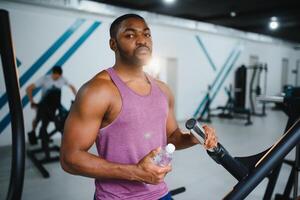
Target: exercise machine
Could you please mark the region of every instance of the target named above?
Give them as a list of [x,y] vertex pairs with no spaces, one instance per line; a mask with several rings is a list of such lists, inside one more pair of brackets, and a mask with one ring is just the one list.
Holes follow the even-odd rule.
[[[208,91],[205,98],[206,102],[204,108],[197,119],[199,121],[207,122],[211,122],[211,117],[217,116],[221,118],[234,119],[233,118],[246,120],[245,125],[252,125],[251,117],[251,113],[250,109],[247,109],[245,105],[246,93],[246,81],[247,71],[246,67],[243,65],[235,71],[234,89],[230,84],[228,89],[225,86],[225,91],[227,95],[227,103],[223,106],[218,106],[217,108],[213,109],[210,108],[211,104],[211,100],[210,96],[211,90],[210,86],[208,86]],[[215,111],[222,111],[217,114],[212,113]]]
[[218,107],[221,108],[224,114],[220,116],[224,117],[228,116],[234,118],[246,119],[245,125],[251,125],[252,123],[251,118],[251,114],[250,110],[246,107],[246,101],[245,103],[246,97],[246,85],[247,73],[247,69],[245,65],[241,65],[240,67],[236,69],[234,79],[234,89],[230,84],[229,89],[225,88],[228,98],[227,102],[225,106],[225,110],[227,110],[228,114],[224,113],[223,108],[224,107]]
[[[275,200],[289,200],[292,186],[294,188],[293,199],[296,199],[298,186],[298,175],[300,167],[299,161],[300,127],[300,88],[295,88],[287,94],[284,99],[285,111],[289,117],[287,124],[285,133],[273,146],[266,150],[255,155],[243,157],[232,157],[226,149],[219,143],[215,148],[207,150],[207,152],[211,158],[221,165],[232,175],[239,181],[232,191],[226,195],[225,200],[233,199],[236,200],[244,199],[266,176],[269,180],[263,199],[266,200],[270,200],[272,196],[282,163],[287,163],[292,166],[291,174],[287,183],[284,194],[275,194]],[[191,119],[186,122],[186,128],[198,139],[200,143],[203,143],[205,139],[205,134],[201,127],[198,123],[196,119]],[[296,154],[295,161],[284,161],[284,157],[296,146]]]
[[[266,95],[267,87],[267,77],[268,69],[267,64],[265,64],[259,63],[259,64],[247,67],[247,69],[252,71],[252,73],[249,86],[249,98],[251,114],[257,116],[266,116],[266,107],[265,102],[261,102],[262,104],[261,112],[258,112],[256,108],[256,98],[261,95],[265,96]],[[261,85],[261,78],[263,74],[264,75],[264,79],[263,88]]]
[[[293,188],[294,188],[293,197],[294,200],[297,196],[298,180],[298,176],[300,169],[300,145],[299,142],[295,149],[295,160],[284,160],[272,173],[271,180],[267,186],[267,190],[269,190],[269,193],[272,194],[278,177],[283,163],[291,166],[291,170],[290,175],[287,181],[283,194],[275,194],[275,200],[291,200],[292,198],[289,197]],[[289,119],[287,125],[285,129],[287,131],[292,125],[300,116],[300,87],[287,87],[284,92],[285,96],[285,100],[281,102],[283,102],[283,106],[282,108],[284,112],[288,115]],[[260,97],[260,101],[272,102],[276,103],[280,103],[280,101],[281,96],[268,96],[264,97]]]
[[[63,131],[64,123],[69,112],[62,106],[60,102],[61,96],[61,89],[54,88],[47,91],[42,100],[38,105],[37,117],[36,121],[41,121],[41,126],[39,130],[39,136],[37,137],[34,132],[30,132],[29,135],[30,140],[29,140],[32,145],[36,144],[39,138],[41,142],[41,148],[31,149],[27,150],[27,154],[28,156],[37,168],[40,171],[44,178],[48,178],[50,176],[48,172],[43,165],[44,164],[52,162],[59,161],[59,150],[60,150],[59,146],[50,143],[54,141],[50,138],[59,131],[62,135]],[[50,122],[54,122],[54,129],[50,132],[48,132],[48,126]],[[44,156],[42,159],[38,158],[37,154],[43,154]],[[51,155],[51,152],[56,152],[56,155],[54,156]]]
[[[244,119],[246,120],[245,125],[251,125],[252,123],[251,118],[251,114],[250,110],[243,107],[239,105],[239,101],[236,101],[236,99],[232,97],[232,85],[230,85],[229,88],[225,88],[225,91],[228,97],[228,99],[225,105],[226,106],[218,106],[216,109],[221,111],[222,112],[217,115],[221,118],[223,118],[234,119],[232,118]],[[236,88],[234,89],[236,90]],[[236,91],[234,92],[236,93]]]

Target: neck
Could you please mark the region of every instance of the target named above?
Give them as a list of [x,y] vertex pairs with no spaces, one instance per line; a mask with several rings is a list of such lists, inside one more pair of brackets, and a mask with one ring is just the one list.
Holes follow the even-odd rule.
[[144,77],[143,66],[131,65],[126,64],[124,63],[116,62],[114,66],[113,67],[118,73],[119,75],[130,78],[140,77]]

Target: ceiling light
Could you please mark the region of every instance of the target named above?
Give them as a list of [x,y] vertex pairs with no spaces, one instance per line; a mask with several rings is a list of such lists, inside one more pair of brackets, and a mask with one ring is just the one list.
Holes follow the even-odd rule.
[[279,23],[276,21],[271,21],[269,24],[270,29],[273,30],[277,29],[279,27]]
[[174,0],[163,0],[165,3],[170,4],[174,3],[176,1]]
[[237,16],[236,15],[236,12],[232,11],[231,13],[230,11],[230,16],[233,17]]

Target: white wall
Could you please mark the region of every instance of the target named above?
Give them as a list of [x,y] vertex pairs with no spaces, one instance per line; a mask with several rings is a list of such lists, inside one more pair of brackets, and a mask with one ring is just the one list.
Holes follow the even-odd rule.
[[[178,67],[177,102],[177,120],[184,120],[192,116],[204,96],[207,89],[207,85],[212,83],[233,49],[240,49],[241,53],[215,99],[213,105],[225,104],[226,98],[223,88],[233,82],[233,71],[242,64],[248,64],[250,55],[254,54],[259,56],[260,61],[268,63],[269,68],[268,81],[268,94],[275,94],[280,92],[280,83],[281,61],[283,57],[289,58],[290,69],[295,68],[296,59],[300,59],[300,53],[294,50],[290,46],[276,43],[257,42],[221,34],[215,34],[197,30],[180,28],[175,26],[168,26],[150,19],[149,25],[152,31],[154,46],[154,55],[165,59],[176,58]],[[6,9],[10,12],[11,27],[17,58],[23,63],[19,68],[19,76],[23,75],[29,68],[77,19],[85,19],[85,21],[78,29],[45,63],[26,83],[21,89],[21,97],[25,96],[25,87],[47,72],[57,61],[94,22],[101,22],[101,24],[70,58],[63,66],[65,77],[78,88],[98,72],[113,65],[114,56],[108,45],[109,36],[108,32],[110,24],[114,18],[98,14],[90,14],[78,11],[48,8],[18,3],[0,2],[0,7]],[[31,129],[31,120],[35,114],[28,104],[24,107],[25,125],[26,132]],[[7,126],[0,134],[0,146],[10,144],[10,126]],[[206,56],[197,41],[196,36],[200,38],[216,66],[216,71],[211,67]],[[69,108],[70,102],[74,98],[68,89],[64,89],[62,101],[65,106]],[[1,67],[0,84],[0,97],[5,93],[4,81]],[[8,104],[0,109],[1,121],[8,112]]]

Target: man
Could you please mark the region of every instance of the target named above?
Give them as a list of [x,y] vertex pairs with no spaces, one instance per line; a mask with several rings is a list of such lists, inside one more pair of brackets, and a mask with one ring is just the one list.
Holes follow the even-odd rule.
[[62,75],[63,72],[61,67],[59,66],[53,66],[51,75],[47,75],[42,77],[35,82],[36,83],[31,84],[26,88],[26,92],[29,98],[30,103],[32,108],[37,109],[37,114],[35,118],[32,123],[32,131],[28,134],[32,134],[33,132],[35,136],[35,130],[39,122],[41,113],[39,112],[38,105],[34,100],[33,97],[33,93],[34,89],[39,88],[43,89],[42,90],[42,95],[41,102],[47,93],[47,92],[53,89],[58,89],[60,90],[63,86],[67,86],[70,88],[74,95],[76,95],[76,88],[71,84]]
[[[199,143],[192,135],[184,133],[179,129],[174,116],[174,100],[170,90],[163,82],[155,80],[143,72],[143,66],[151,59],[152,47],[151,32],[144,19],[136,14],[128,14],[115,19],[110,28],[110,47],[115,53],[115,64],[112,68],[102,71],[85,84],[80,90],[73,105],[66,121],[61,149],[61,164],[64,170],[70,173],[95,178],[96,189],[95,194],[95,199],[123,199],[146,200],[171,199],[168,189],[164,181],[164,177],[171,169],[171,165],[161,167],[154,164],[153,157],[159,152],[160,147],[172,142],[179,150]],[[210,148],[216,145],[216,137],[212,128],[204,126],[207,136],[205,147]],[[95,141],[99,156],[87,152]]]

